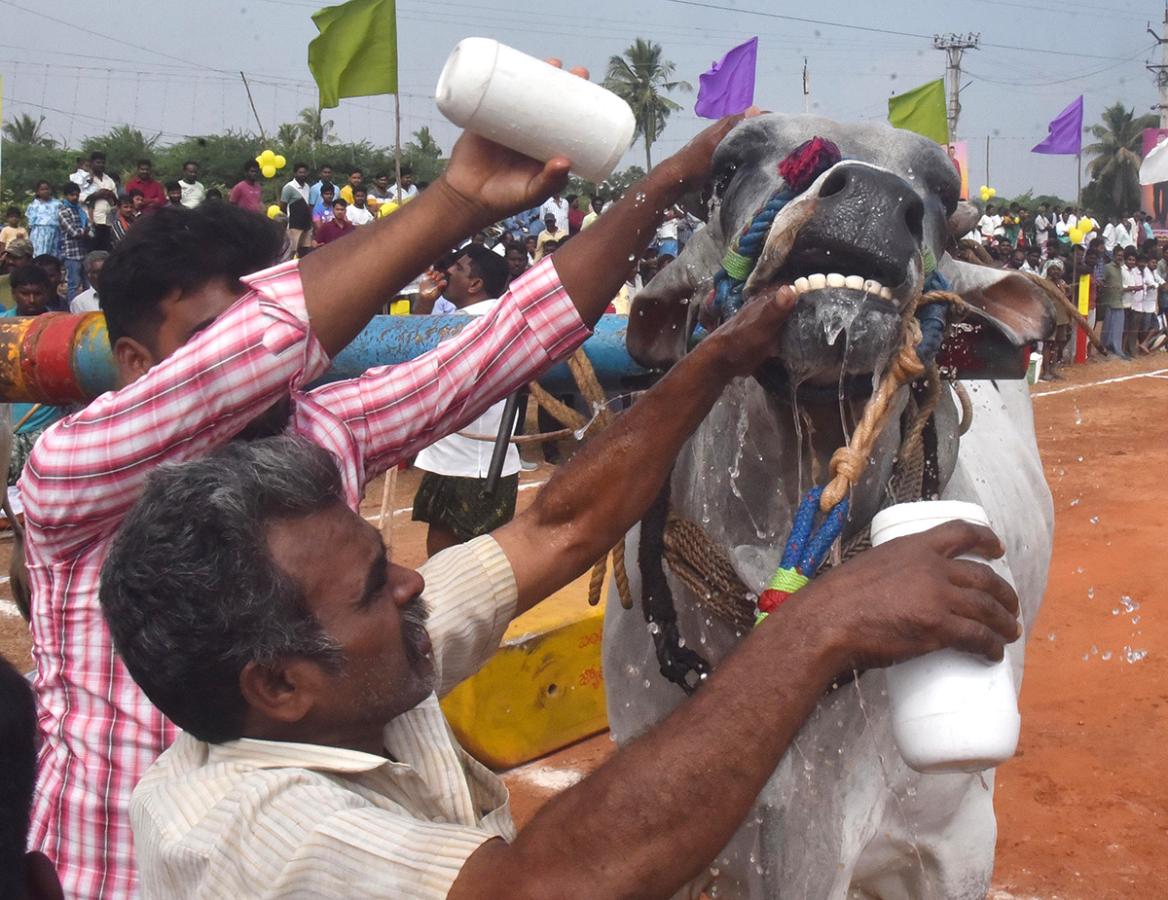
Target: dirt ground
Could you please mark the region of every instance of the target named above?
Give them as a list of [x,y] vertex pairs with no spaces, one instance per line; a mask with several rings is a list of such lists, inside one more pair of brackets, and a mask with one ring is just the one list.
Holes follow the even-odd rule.
[[[1023,728],[1019,754],[999,770],[996,786],[999,834],[994,897],[998,900],[1084,900],[1155,897],[1168,850],[1168,794],[1160,779],[1168,761],[1168,612],[1159,608],[1168,602],[1168,553],[1163,546],[1168,527],[1168,354],[1137,361],[1090,364],[1067,370],[1067,380],[1034,387],[1038,439],[1056,506],[1055,548],[1046,600],[1031,633],[1021,701]],[[607,734],[507,773],[517,822],[526,822],[542,802],[595,768],[613,749]],[[409,508],[418,479],[414,472],[400,475],[393,502],[395,556],[412,565],[424,557],[424,530],[409,522]],[[30,663],[23,623],[0,601],[0,652],[22,667]],[[522,509],[552,469],[545,465],[523,476]],[[381,481],[371,487],[363,512],[376,518],[382,497]],[[0,537],[0,572],[6,572],[10,542]],[[0,599],[11,597],[4,578]]]

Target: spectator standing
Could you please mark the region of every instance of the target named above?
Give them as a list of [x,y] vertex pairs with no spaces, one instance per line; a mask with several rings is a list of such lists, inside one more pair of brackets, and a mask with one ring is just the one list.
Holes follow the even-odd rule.
[[348,221],[355,226],[362,226],[374,222],[374,216],[366,205],[366,189],[362,186],[358,186],[352,189],[353,201],[345,210],[345,215]]
[[602,211],[603,206],[603,202],[599,195],[591,198],[589,211],[585,216],[581,224],[581,230],[586,229],[598,219]]
[[[134,196],[126,195],[119,199],[118,208],[111,227],[111,249],[119,244],[125,237],[129,229],[139,214],[135,207]],[[137,193],[137,197],[141,197],[141,193]]]
[[507,244],[505,252],[505,260],[507,267],[508,284],[528,269],[529,265],[528,255],[523,247],[515,242]]
[[107,250],[111,247],[112,233],[112,220],[115,214],[117,202],[117,182],[106,170],[107,161],[105,153],[95,150],[89,157],[90,171],[85,183],[81,185],[80,201],[88,207],[92,232],[92,242],[94,249]]
[[[492,405],[460,433],[452,434],[421,450],[414,465],[424,473],[413,503],[412,520],[428,523],[427,554],[432,556],[444,549],[488,533],[511,520],[514,516],[520,466],[519,452],[513,442],[508,445],[496,491],[486,494],[485,486],[494,446],[494,440],[479,440],[465,435],[497,435],[502,423],[505,400]],[[472,244],[463,249],[446,272],[443,294],[462,314],[477,316],[490,312],[499,302],[508,282],[508,264],[496,254],[482,246]]]
[[0,254],[2,254],[9,243],[14,240],[28,238],[28,231],[20,224],[21,214],[19,207],[9,206],[5,213],[5,224],[0,229]]
[[199,163],[193,160],[189,160],[183,163],[183,174],[179,181],[182,195],[181,202],[184,207],[192,209],[200,205],[206,197],[206,191],[203,184],[198,180],[199,170]]
[[59,212],[59,222],[61,234],[61,258],[64,264],[66,276],[66,302],[70,301],[87,286],[83,266],[84,257],[90,251],[90,222],[86,212],[79,202],[80,187],[76,184],[70,181],[63,187],[63,199]]
[[186,208],[182,201],[182,189],[179,181],[170,181],[165,184],[165,188],[168,200],[167,206],[171,208]]
[[137,162],[136,169],[136,176],[126,183],[126,189],[128,193],[136,190],[141,193],[142,198],[141,213],[149,213],[166,206],[167,198],[162,184],[154,178],[152,162],[147,159],[142,159]]
[[14,238],[6,245],[4,257],[8,273],[0,275],[0,303],[5,309],[12,308],[15,302],[11,287],[10,279],[19,269],[31,265],[33,260],[33,251],[31,242],[26,238]]
[[343,199],[334,201],[332,217],[329,221],[323,223],[315,230],[314,239],[314,245],[318,247],[326,245],[354,231],[356,226],[349,221],[346,215],[347,205]]
[[371,210],[376,215],[379,208],[382,204],[396,198],[396,188],[391,190],[389,175],[385,173],[379,173],[374,176],[371,184],[367,188],[367,204]]
[[581,229],[585,214],[578,206],[579,200],[578,195],[570,194],[565,197],[569,205],[568,216],[568,229],[569,235],[576,235]]
[[327,182],[322,185],[318,194],[318,198],[312,210],[313,228],[318,227],[333,218],[333,207],[336,200],[336,188],[332,183]]
[[231,204],[250,211],[258,213],[262,212],[262,188],[259,182],[260,168],[254,158],[250,158],[245,162],[243,179],[235,184],[229,193],[228,200]]
[[289,225],[288,231],[290,243],[294,253],[298,255],[302,249],[311,247],[312,237],[312,218],[309,200],[311,189],[308,183],[309,167],[304,162],[296,162],[293,167],[293,178],[285,184],[281,192],[280,203],[288,215]]
[[[402,166],[401,172],[400,182],[395,184],[394,195],[394,200],[400,202],[405,202],[413,199],[417,196],[418,188],[414,181],[414,176],[412,170],[409,166]],[[397,199],[400,193],[400,200]]]
[[534,261],[538,262],[545,255],[549,252],[547,246],[549,242],[553,242],[557,245],[568,236],[565,228],[561,228],[555,215],[549,211],[544,216],[545,227],[537,239],[534,257]]
[[76,314],[100,311],[99,284],[100,274],[109,253],[105,251],[92,251],[84,257],[85,275],[90,287],[78,294],[70,301],[69,312]]
[[26,210],[29,236],[35,256],[46,254],[56,256],[60,254],[60,217],[61,201],[55,198],[52,185],[43,179],[36,184],[35,197]]
[[354,201],[354,190],[363,184],[363,171],[359,168],[353,168],[349,175],[347,184],[342,187],[340,197],[345,200],[347,204],[352,205]]
[[555,220],[556,230],[567,235],[569,226],[569,204],[567,200],[556,194],[543,203],[540,208],[541,219],[546,222],[548,214],[552,215]]
[[317,181],[311,185],[309,195],[309,202],[314,207],[318,204],[321,198],[321,190],[325,184],[333,184],[333,168],[330,163],[325,163],[320,166]]

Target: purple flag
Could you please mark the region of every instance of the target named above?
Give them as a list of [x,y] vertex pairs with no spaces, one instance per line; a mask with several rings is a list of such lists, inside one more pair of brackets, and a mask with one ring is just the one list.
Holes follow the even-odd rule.
[[711,69],[699,76],[700,85],[694,111],[698,116],[714,119],[743,112],[753,104],[758,38],[754,37],[729,51],[721,60],[713,63]]
[[1056,155],[1075,155],[1080,153],[1082,141],[1083,97],[1082,94],[1049,123],[1049,136],[1033,148],[1031,152]]

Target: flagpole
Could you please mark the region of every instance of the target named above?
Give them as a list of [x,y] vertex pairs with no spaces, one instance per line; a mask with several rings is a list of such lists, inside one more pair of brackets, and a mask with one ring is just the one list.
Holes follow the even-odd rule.
[[394,96],[395,132],[395,143],[394,152],[395,174],[397,204],[401,205],[402,200],[401,187],[401,127],[400,104],[400,96],[399,91],[395,91]]
[[1076,207],[1081,208],[1082,204],[1082,177],[1081,154],[1081,150],[1076,154],[1077,184],[1077,192]]
[[266,145],[267,141],[264,129],[260,120],[245,73],[240,71],[240,75],[243,82],[250,105],[258,127],[260,131],[261,139]]

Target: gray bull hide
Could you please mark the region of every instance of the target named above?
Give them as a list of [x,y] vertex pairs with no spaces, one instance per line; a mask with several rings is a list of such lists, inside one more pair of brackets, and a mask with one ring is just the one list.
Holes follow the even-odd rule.
[[[700,524],[731,555],[741,578],[758,591],[778,564],[794,508],[805,489],[826,480],[828,458],[845,440],[898,338],[899,309],[924,286],[923,251],[928,247],[957,291],[1018,347],[1047,333],[1051,317],[1044,298],[1021,277],[955,262],[945,255],[951,217],[960,221],[957,176],[944,151],[921,137],[881,125],[844,125],[815,117],[772,115],[743,122],[725,139],[715,158],[717,208],[709,224],[633,304],[629,348],[643,362],[665,367],[679,356],[729,240],[781,184],[776,164],[804,140],[819,134],[837,142],[845,158],[777,217],[747,290],[808,276],[835,273],[863,278],[863,287],[808,287],[778,342],[780,363],[762,377],[734,381],[679,456],[670,487],[672,509]],[[912,897],[983,898],[989,885],[994,849],[993,775],[919,775],[903,764],[892,738],[883,671],[869,671],[824,698],[784,757],[748,818],[709,872],[716,896],[764,898]],[[972,428],[958,440],[958,414],[948,388],[936,413],[941,497],[979,502],[1004,542],[1026,625],[1033,621],[1043,593],[1051,547],[1053,508],[1035,445],[1029,397],[1025,382],[968,382],[974,408]],[[661,719],[685,698],[682,690],[661,676],[653,638],[640,608],[626,611],[610,599],[605,622],[604,660],[611,728],[617,740],[625,743]],[[707,610],[667,570],[685,650],[696,651],[715,667],[742,636]],[[895,420],[883,436],[854,499],[847,535],[863,529],[881,506],[901,436]],[[758,673],[758,704],[768,703],[767,683],[783,677],[784,661],[776,658],[770,670]],[[1024,647],[1021,639],[1007,651],[1020,686]],[[638,560],[639,528],[627,535],[626,559]],[[629,564],[634,596],[641,596],[641,572]],[[726,747],[727,754],[752,753],[751,747]]]

